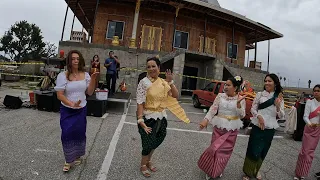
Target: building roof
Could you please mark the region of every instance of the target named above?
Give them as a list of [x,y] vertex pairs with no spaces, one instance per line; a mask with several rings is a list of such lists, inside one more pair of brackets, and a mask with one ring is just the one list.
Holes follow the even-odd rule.
[[[150,0],[146,1],[141,1],[141,8],[153,8],[162,9],[162,11],[175,12],[173,5],[178,5],[182,7],[180,10],[179,15],[188,16],[194,18],[207,18],[209,23],[210,22],[216,23],[229,28],[235,27],[236,31],[243,32],[246,38],[247,44],[283,37],[283,35],[267,26],[260,23],[252,20],[242,15],[226,9],[221,7],[217,0]],[[97,0],[88,0],[84,1],[72,0],[66,0],[64,1],[69,2],[69,6],[75,14],[85,29],[92,29],[93,25],[96,4]],[[103,3],[109,4],[112,3],[132,5],[134,8],[136,0],[116,0],[118,1],[110,0],[100,0],[100,4]]]
[[198,0],[201,1],[212,4],[216,6],[221,7],[218,1],[219,0]]

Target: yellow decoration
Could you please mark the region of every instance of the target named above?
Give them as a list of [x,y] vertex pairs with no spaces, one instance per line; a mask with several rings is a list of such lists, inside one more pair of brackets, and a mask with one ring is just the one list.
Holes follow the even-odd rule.
[[113,36],[112,45],[115,46],[119,46],[119,37],[117,36]]
[[168,96],[164,103],[165,103],[166,108],[171,112],[178,118],[182,121],[186,123],[190,123],[190,121],[186,114],[184,110],[180,105],[177,100],[177,99],[170,96]]
[[145,105],[144,105],[146,110],[156,112],[161,112],[166,109],[167,109],[171,112],[178,118],[182,121],[186,123],[190,123],[190,121],[187,117],[185,112],[178,102],[177,99],[170,96],[168,94],[171,88],[165,80],[161,78],[157,78],[157,79],[150,80],[153,81],[152,85],[148,88],[147,92]]
[[132,38],[130,39],[130,43],[129,47],[132,48],[136,48],[136,39]]

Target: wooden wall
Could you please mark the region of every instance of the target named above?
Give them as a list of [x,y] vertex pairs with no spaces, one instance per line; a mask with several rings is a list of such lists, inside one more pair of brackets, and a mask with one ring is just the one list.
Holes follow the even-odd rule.
[[[96,19],[93,43],[100,44],[106,44],[110,45],[112,40],[106,38],[108,20],[125,21],[123,40],[120,40],[120,46],[129,46],[129,44],[132,32],[134,13],[135,7],[122,5],[113,4],[105,5],[103,4],[99,7]],[[173,25],[175,12],[171,13],[162,12],[154,10],[146,9],[140,9],[137,32],[137,46],[139,49],[142,27],[144,24],[150,26],[160,27],[163,29],[163,33],[161,45],[161,51],[172,52],[173,30],[174,30]],[[200,43],[200,36],[204,34],[204,20],[200,19],[193,19],[188,17],[178,16],[177,18],[176,29],[182,31],[189,32],[189,43],[188,50],[193,51],[199,51]],[[217,40],[216,49],[217,55],[226,61],[230,62],[230,60],[227,56],[227,42],[232,42],[232,29],[226,28],[222,26],[210,23],[208,23],[206,33],[207,37],[214,38]],[[246,40],[243,33],[236,31],[235,36],[235,44],[238,44],[238,57],[233,62],[239,65],[244,66]]]

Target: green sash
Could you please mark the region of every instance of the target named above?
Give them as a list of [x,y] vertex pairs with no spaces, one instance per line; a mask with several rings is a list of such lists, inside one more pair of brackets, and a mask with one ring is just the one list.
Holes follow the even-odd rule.
[[264,109],[272,105],[274,105],[275,99],[278,97],[279,93],[274,93],[273,97],[269,99],[263,103],[259,104],[258,109],[261,110],[259,109]]

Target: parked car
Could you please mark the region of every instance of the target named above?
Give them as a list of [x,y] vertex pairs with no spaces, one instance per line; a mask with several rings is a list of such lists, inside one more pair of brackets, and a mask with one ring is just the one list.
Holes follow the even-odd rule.
[[[224,91],[224,89],[225,81],[212,81],[204,88],[203,89],[195,90],[193,91],[192,98],[194,107],[199,108],[202,106],[209,107],[212,105],[215,99],[219,93],[223,93]],[[251,110],[252,103],[253,101],[253,97],[249,97],[245,99],[246,101],[246,115],[243,119],[245,127],[250,121],[250,117],[252,117]]]

